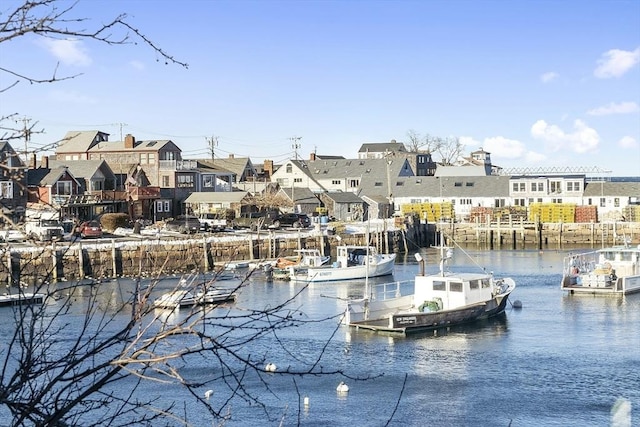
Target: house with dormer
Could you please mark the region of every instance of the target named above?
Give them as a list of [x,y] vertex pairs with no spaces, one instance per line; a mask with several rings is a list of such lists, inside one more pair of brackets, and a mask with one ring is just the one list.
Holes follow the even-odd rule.
[[61,210],[62,215],[83,220],[92,218],[106,212],[118,212],[127,209],[127,203],[123,199],[123,192],[116,190],[116,176],[105,161],[87,160],[74,160],[70,161],[50,160],[48,156],[43,156],[41,164],[37,167],[35,156],[33,156],[29,167],[29,185],[33,189],[30,202],[34,203],[49,204]]

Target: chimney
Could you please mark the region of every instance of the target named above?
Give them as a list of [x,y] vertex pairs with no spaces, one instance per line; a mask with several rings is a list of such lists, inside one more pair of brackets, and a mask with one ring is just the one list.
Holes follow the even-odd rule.
[[41,168],[48,169],[49,169],[49,157],[47,156],[42,156],[41,164]]
[[264,170],[265,176],[269,178],[273,175],[273,168],[274,168],[273,164],[273,160],[266,160],[265,159],[263,168]]
[[128,134],[125,136],[124,147],[126,149],[133,149],[135,144],[135,137],[130,134]]
[[229,159],[233,159],[235,158],[234,155],[235,154],[230,153],[228,156]]
[[36,169],[37,160],[36,155],[34,152],[33,154],[31,154],[29,165],[29,169]]
[[315,161],[316,159],[316,153],[314,152],[313,151],[310,155],[310,161]]

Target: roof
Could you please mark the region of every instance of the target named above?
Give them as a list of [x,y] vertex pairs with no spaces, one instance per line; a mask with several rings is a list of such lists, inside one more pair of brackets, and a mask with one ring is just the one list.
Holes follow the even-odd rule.
[[[50,186],[56,183],[68,170],[66,166],[59,166],[54,168],[46,168],[30,169],[28,173],[28,181],[27,185],[36,186]],[[79,181],[70,170],[68,172],[73,179],[77,182]]]
[[379,153],[390,152],[407,152],[407,151],[403,143],[398,143],[394,141],[386,143],[363,143],[360,148],[358,152],[360,153],[373,152]]
[[172,140],[145,140],[141,141],[135,140],[133,148],[125,148],[125,141],[102,141],[92,147],[87,151],[94,152],[112,152],[135,151],[158,151],[170,145],[178,151],[182,151]]
[[640,182],[616,182],[602,181],[600,182],[587,182],[584,189],[583,197],[601,197],[604,196],[635,197],[640,198]]
[[89,151],[92,146],[102,141],[108,141],[109,134],[96,130],[91,130],[87,131],[68,131],[56,149],[56,153],[72,153],[81,152],[83,153]]
[[279,190],[284,193],[289,200],[292,200],[292,196],[296,198],[294,201],[298,204],[321,204],[315,193],[313,193],[310,189],[306,188],[294,188],[286,187]]
[[389,159],[340,159],[326,160],[304,161],[293,161],[311,177],[316,180],[339,179],[344,179],[356,177],[361,178],[361,181],[383,179],[386,183],[387,171],[388,167],[389,176],[393,177],[404,176],[413,176],[414,172],[406,158],[393,158]]
[[351,192],[328,192],[323,194],[323,197],[327,197],[337,203],[365,203],[362,199],[355,194]]
[[[77,178],[92,178],[98,170],[104,168],[103,171],[113,174],[113,172],[104,160],[77,160],[73,161],[57,160],[49,160],[49,167],[52,169],[66,166],[73,176]],[[113,176],[106,178],[115,178]]]
[[[460,198],[483,197],[509,197],[509,185],[510,181],[508,176],[482,176],[460,177],[437,177],[416,176],[412,177],[400,177],[392,180],[390,190],[393,197],[455,197]],[[387,196],[388,190],[384,181],[381,186],[367,181],[361,191],[360,195],[365,195],[371,198],[378,196]]]

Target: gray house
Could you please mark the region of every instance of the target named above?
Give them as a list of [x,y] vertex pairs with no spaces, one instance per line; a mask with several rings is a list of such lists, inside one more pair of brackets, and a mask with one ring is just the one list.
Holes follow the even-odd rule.
[[327,211],[328,216],[333,217],[337,220],[346,221],[363,221],[368,218],[367,205],[363,199],[351,192],[326,192],[319,196]]

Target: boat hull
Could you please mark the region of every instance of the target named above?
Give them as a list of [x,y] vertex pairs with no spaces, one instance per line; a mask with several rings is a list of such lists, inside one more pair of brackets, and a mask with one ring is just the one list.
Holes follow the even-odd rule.
[[11,306],[15,306],[35,304],[42,304],[45,298],[44,294],[21,293],[23,294],[18,294],[0,295],[0,307]]
[[316,268],[306,268],[300,269],[292,268],[290,274],[290,280],[300,282],[322,282],[351,280],[385,276],[393,273],[395,260],[395,254],[391,254],[383,261],[374,265],[360,265],[345,267],[327,266]]

